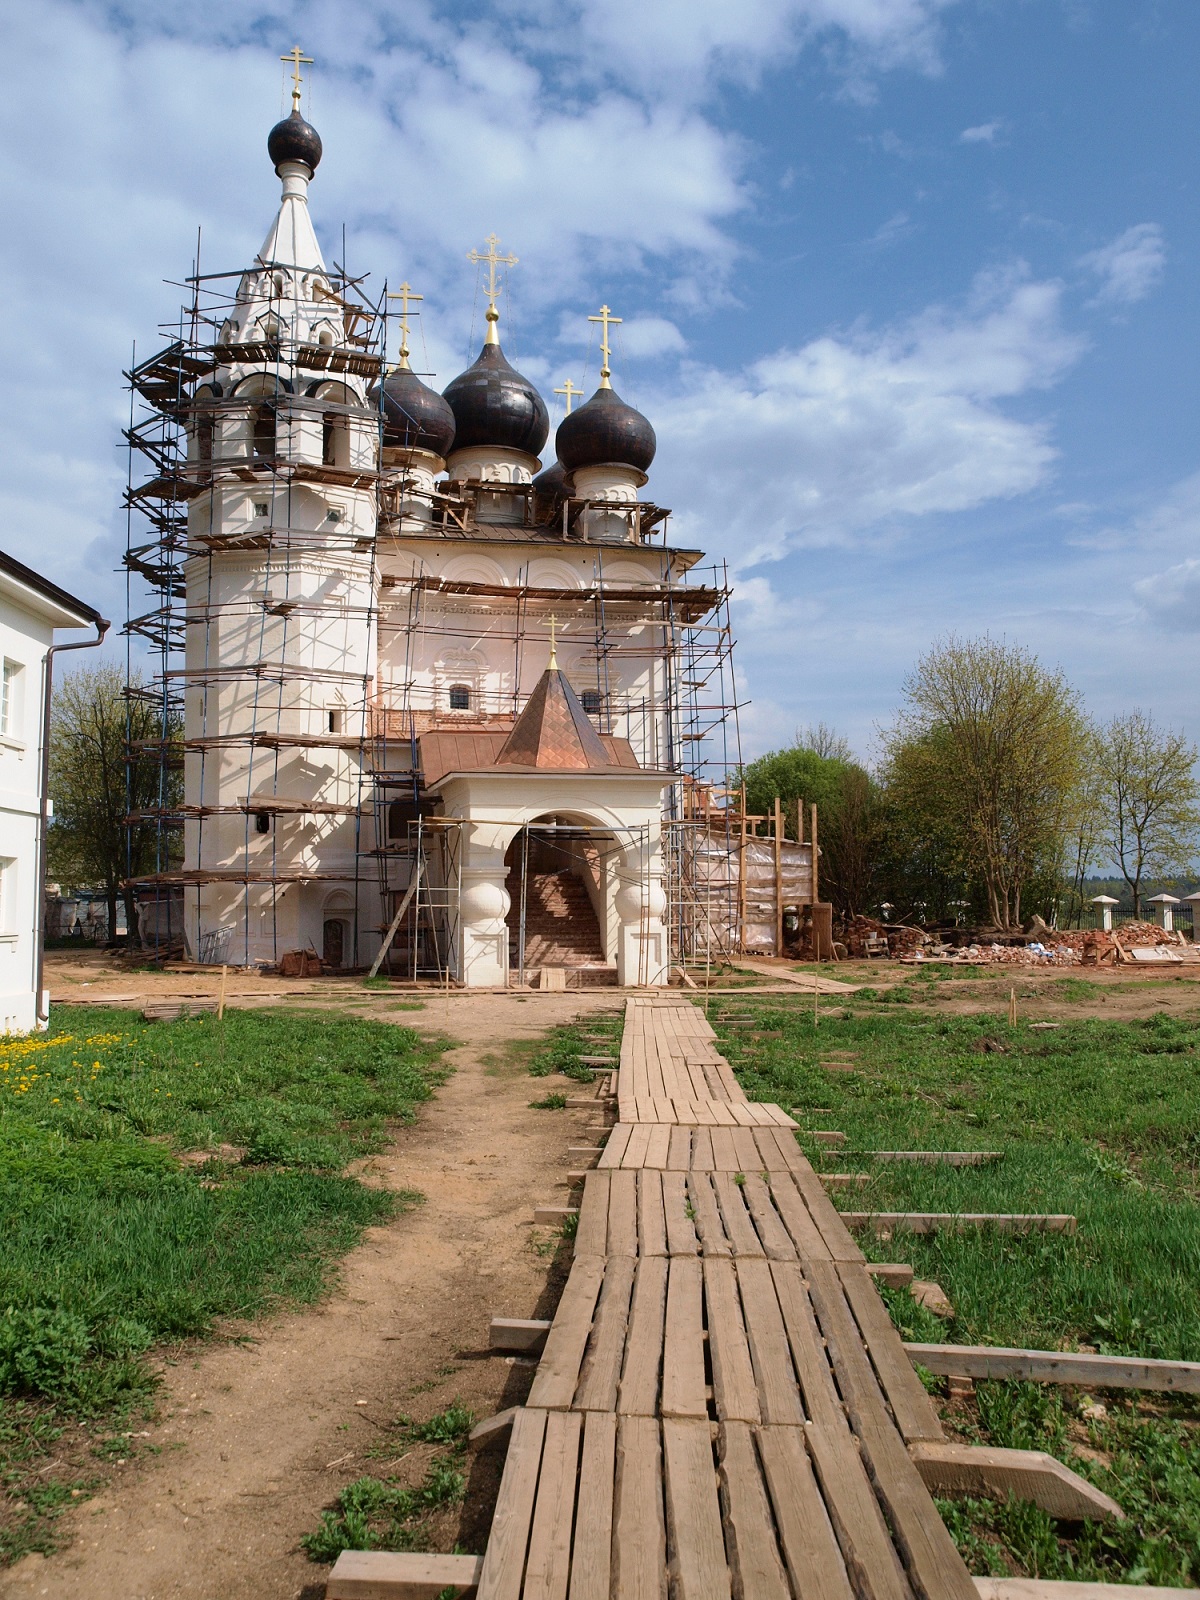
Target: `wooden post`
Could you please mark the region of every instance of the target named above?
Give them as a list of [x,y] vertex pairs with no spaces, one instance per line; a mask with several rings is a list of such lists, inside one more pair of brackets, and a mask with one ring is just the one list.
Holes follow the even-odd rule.
[[738,923],[735,939],[737,949],[744,953],[745,947],[746,879],[746,836],[747,832],[746,809],[746,788],[744,784],[740,788],[739,844]]
[[776,796],[774,802],[774,869],[775,891],[775,953],[777,957],[783,955],[783,893],[782,870],[782,846],[783,814],[780,798]]
[[222,963],[217,1009],[217,1019],[222,1021],[224,1013],[227,971],[227,965]]
[[822,956],[815,909],[819,899],[818,840],[818,815],[816,802],[811,804],[811,833],[813,929],[814,957],[819,962]]

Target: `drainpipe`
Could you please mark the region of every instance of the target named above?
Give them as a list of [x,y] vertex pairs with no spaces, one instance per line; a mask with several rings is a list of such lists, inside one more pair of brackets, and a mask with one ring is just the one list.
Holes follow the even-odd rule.
[[44,999],[45,907],[45,886],[47,878],[50,744],[53,659],[56,653],[100,646],[111,624],[107,619],[96,619],[97,637],[91,640],[49,645],[45,659],[44,696],[40,785],[41,810],[35,907],[35,940],[36,962],[35,991],[36,1019],[38,1023],[48,1023],[50,1009]]

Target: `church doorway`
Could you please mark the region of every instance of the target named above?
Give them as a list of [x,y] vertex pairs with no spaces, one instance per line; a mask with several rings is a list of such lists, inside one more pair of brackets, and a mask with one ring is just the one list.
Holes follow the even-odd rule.
[[325,918],[323,926],[323,941],[322,958],[325,965],[337,969],[344,967],[346,950],[348,942],[348,924],[340,918]]
[[607,904],[607,861],[616,843],[605,831],[551,814],[536,820],[516,833],[505,855],[510,906],[506,918],[509,940],[509,970],[519,983],[528,981],[530,974],[545,968],[567,968],[571,985],[615,982],[615,964],[608,959]]

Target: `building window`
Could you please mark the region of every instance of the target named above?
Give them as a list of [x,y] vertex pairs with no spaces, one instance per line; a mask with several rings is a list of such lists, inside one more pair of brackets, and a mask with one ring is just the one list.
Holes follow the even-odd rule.
[[270,814],[265,811],[256,811],[254,815],[255,833],[262,835],[270,834],[271,824]]
[[339,709],[330,707],[327,711],[327,729],[330,734],[341,734],[343,730],[343,712]]
[[18,736],[20,725],[20,692],[23,670],[21,664],[6,658],[3,662],[2,679],[0,686],[0,734],[12,738]]
[[253,449],[255,456],[272,458],[276,452],[276,415],[273,405],[262,405],[255,410],[253,418]]
[[268,518],[270,511],[270,507],[269,502],[253,502],[253,515],[257,518]]
[[471,693],[468,686],[460,684],[451,685],[449,692],[449,701],[450,709],[456,711],[469,711],[471,706]]
[[599,690],[584,690],[580,697],[583,708],[589,716],[599,716],[602,709],[602,696]]
[[0,933],[7,933],[13,931],[13,899],[15,858],[0,858]]

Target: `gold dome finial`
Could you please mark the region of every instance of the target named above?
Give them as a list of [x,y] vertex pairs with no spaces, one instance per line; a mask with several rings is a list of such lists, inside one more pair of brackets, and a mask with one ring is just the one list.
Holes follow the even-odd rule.
[[563,394],[566,399],[566,414],[570,416],[572,409],[572,399],[582,395],[584,391],[575,387],[569,377],[563,385],[555,388],[553,392],[557,394]]
[[556,614],[552,612],[549,618],[551,633],[551,644],[548,670],[557,672],[558,668],[556,653],[556,630],[558,620]]
[[299,46],[294,45],[292,51],[280,58],[282,62],[291,64],[293,69],[292,105],[293,113],[299,110],[301,98],[301,85],[303,81],[300,71],[301,64],[313,64],[313,58],[304,57]]
[[468,253],[467,259],[476,264],[486,262],[488,266],[487,290],[489,302],[486,314],[487,326],[486,344],[499,344],[496,326],[499,319],[499,313],[496,306],[496,299],[502,291],[503,285],[497,282],[497,266],[510,266],[518,264],[518,258],[514,255],[503,256],[499,252],[500,240],[493,232],[486,239],[487,250],[482,253],[474,249]]
[[387,298],[401,300],[401,309],[399,318],[401,327],[401,343],[395,370],[410,370],[409,358],[411,353],[408,342],[409,333],[408,322],[410,303],[423,301],[423,295],[414,293],[406,280],[396,292],[388,292]]
[[602,324],[601,350],[602,358],[599,388],[604,389],[611,389],[611,353],[608,334],[610,325],[619,325],[624,319],[612,315],[609,307],[605,304],[600,309],[600,315],[589,315],[588,321]]

